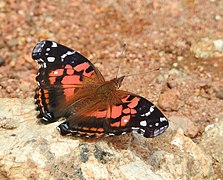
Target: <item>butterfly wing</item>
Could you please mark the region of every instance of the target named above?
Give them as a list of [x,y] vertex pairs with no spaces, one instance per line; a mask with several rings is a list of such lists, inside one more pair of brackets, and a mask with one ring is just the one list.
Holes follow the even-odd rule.
[[117,91],[115,96],[116,100],[113,99],[114,104],[108,102],[107,109],[98,102],[91,108],[87,112],[76,114],[72,116],[65,122],[59,125],[59,129],[62,135],[70,134],[74,136],[86,137],[90,137],[94,138],[107,136],[118,135],[124,134],[128,132],[135,131],[141,134],[147,138],[151,138],[157,136],[162,133],[167,129],[168,125],[168,120],[158,108],[153,104],[144,98],[124,91]]
[[80,97],[85,96],[87,92],[80,92],[80,89],[84,89],[87,86],[91,86],[92,88],[105,81],[103,77],[97,68],[87,59],[83,56],[77,52],[69,48],[55,42],[51,41],[42,41],[34,47],[32,54],[32,58],[37,61],[40,66],[36,79],[38,87],[36,88],[35,97],[37,108],[40,112],[38,116],[43,122],[52,122],[56,121],[60,117],[68,116],[70,114],[70,110],[68,107]]

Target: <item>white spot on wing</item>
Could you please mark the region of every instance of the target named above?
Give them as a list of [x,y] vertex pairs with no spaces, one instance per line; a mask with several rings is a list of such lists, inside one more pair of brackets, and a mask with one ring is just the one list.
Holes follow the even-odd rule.
[[154,110],[155,106],[153,106],[155,105],[151,106],[148,112],[144,114],[140,115],[143,117],[144,116],[149,116]]
[[147,126],[147,122],[144,120],[142,121],[140,121],[140,125],[144,127]]
[[154,110],[155,105],[154,107],[154,105],[150,107],[150,112],[153,112]]
[[52,42],[52,46],[50,47],[57,47],[57,43],[56,42]]
[[49,57],[47,58],[48,62],[54,62],[55,61],[55,57]]
[[68,55],[64,54],[60,57],[63,59]]
[[39,60],[37,61],[44,62],[44,60],[40,58],[41,59],[37,59]]
[[159,129],[158,129],[154,131],[154,136],[156,136],[160,134],[161,133]]
[[138,130],[140,128],[138,127],[133,127],[130,129],[134,130]]
[[159,126],[159,125],[158,121],[156,124],[155,122],[155,126]]
[[61,61],[63,61],[66,56],[71,55],[75,53],[74,51],[67,51],[65,54],[61,55]]
[[69,51],[65,54],[70,55],[74,54],[74,52]]
[[57,73],[58,75],[58,71],[54,71],[55,76]]
[[160,122],[166,121],[168,120],[164,117],[160,117]]
[[48,121],[48,119],[44,117],[42,117],[43,120]]
[[52,118],[51,114],[49,113],[47,113],[47,116],[51,118]]

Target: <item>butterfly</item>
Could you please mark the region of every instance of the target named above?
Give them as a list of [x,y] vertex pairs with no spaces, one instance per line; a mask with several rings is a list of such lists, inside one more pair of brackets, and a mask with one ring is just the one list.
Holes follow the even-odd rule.
[[34,48],[32,53],[32,57],[40,66],[36,77],[37,85],[35,92],[35,100],[36,108],[39,112],[38,117],[42,123],[53,123],[63,117],[67,120],[58,126],[61,135],[70,135],[88,138],[95,138],[119,135],[134,131],[139,133],[148,139],[159,135],[165,131],[168,127],[168,120],[158,108],[146,99],[136,94],[125,91],[119,89],[124,78],[123,76],[106,81],[99,70],[86,58],[76,51],[53,41],[44,40],[38,43]]

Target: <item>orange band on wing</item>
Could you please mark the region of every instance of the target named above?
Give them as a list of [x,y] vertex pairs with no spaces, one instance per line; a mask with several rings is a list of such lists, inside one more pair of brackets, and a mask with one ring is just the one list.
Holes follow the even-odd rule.
[[123,107],[122,106],[122,105],[118,106],[112,106],[111,117],[111,118],[115,119],[120,116],[121,116]]
[[123,110],[123,113],[128,114],[130,113],[130,108],[127,108]]
[[67,69],[72,69],[72,66],[68,64],[64,67]]
[[121,126],[125,126],[130,120],[130,115],[126,115],[128,116],[123,116],[121,119]]
[[74,70],[72,69],[67,69],[67,74],[69,75],[73,75],[74,74]]
[[94,72],[93,70],[87,73],[86,73],[84,70],[83,75],[87,77],[91,77]]
[[112,124],[109,124],[113,127],[120,127],[120,121],[119,121],[117,122],[116,122]]
[[96,131],[98,129],[94,127],[89,129],[92,131]]
[[56,77],[49,77],[50,84],[54,84],[56,81]]
[[64,71],[64,69],[58,69],[51,71],[49,74],[49,76],[54,76],[52,77],[57,76],[62,76]]
[[74,76],[66,76],[62,79],[61,83],[64,84],[81,84],[82,82],[80,80],[80,76],[76,75],[72,75]]
[[70,99],[70,95],[71,97],[74,93],[74,89],[70,88],[66,88],[68,89],[64,89],[64,93],[66,101],[69,101]]
[[105,118],[107,114],[107,112],[105,111],[99,111],[98,113],[97,111],[96,117],[99,118]]
[[130,95],[129,95],[124,98],[122,98],[122,102],[124,103],[129,102],[131,102],[126,99],[128,99]]
[[85,69],[89,68],[90,65],[86,62],[83,63],[78,65],[73,68],[78,72],[82,71],[83,70],[87,70]]
[[133,108],[137,106],[139,101],[139,98],[136,97],[132,99],[128,105],[128,107]]
[[102,128],[98,128],[97,131],[99,132],[103,132],[105,130]]
[[136,114],[138,112],[134,109],[131,109],[131,114]]

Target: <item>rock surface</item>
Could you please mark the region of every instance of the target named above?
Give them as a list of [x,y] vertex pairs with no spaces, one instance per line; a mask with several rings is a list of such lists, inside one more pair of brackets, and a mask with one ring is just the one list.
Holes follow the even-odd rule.
[[199,145],[204,149],[206,153],[210,155],[212,157],[213,163],[215,167],[216,171],[219,171],[218,174],[222,174],[222,178],[223,176],[223,113],[221,113],[217,119],[216,123],[207,126],[203,135],[202,136],[201,141]]
[[[38,124],[32,99],[0,99],[0,147],[0,179],[95,179],[126,179],[130,180],[141,179],[145,180],[180,179],[212,179],[213,175],[213,171],[211,158],[197,145],[189,138],[184,135],[181,129],[179,129],[172,122],[166,132],[157,138],[151,139],[147,139],[137,134],[130,134],[118,137],[98,140],[87,140],[76,138],[60,136],[55,127],[61,122],[45,125]],[[126,147],[122,149],[120,145],[125,141]]]
[[200,58],[221,57],[223,56],[223,40],[221,39],[215,39],[207,37],[203,38],[199,39],[201,40],[195,41],[193,42],[191,48],[191,52],[193,52],[196,58]]

